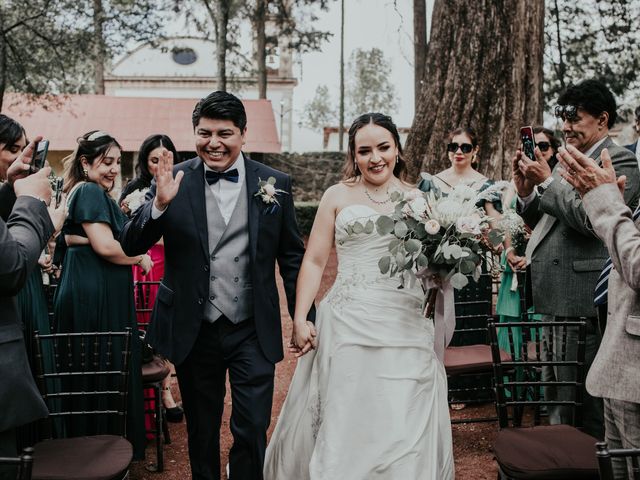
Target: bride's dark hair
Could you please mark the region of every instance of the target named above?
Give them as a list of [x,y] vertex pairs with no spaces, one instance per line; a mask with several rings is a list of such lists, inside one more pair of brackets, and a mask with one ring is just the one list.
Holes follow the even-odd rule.
[[402,181],[406,181],[407,177],[407,168],[406,163],[403,157],[402,147],[399,134],[396,126],[390,116],[379,113],[366,113],[356,118],[350,127],[348,133],[348,149],[343,171],[343,181],[355,181],[361,174],[355,162],[355,137],[357,132],[366,125],[373,124],[382,127],[389,131],[394,139],[398,152],[398,159],[393,171],[394,175]]

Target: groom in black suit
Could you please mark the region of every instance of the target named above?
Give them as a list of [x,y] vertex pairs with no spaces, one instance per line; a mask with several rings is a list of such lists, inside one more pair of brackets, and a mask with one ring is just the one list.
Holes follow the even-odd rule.
[[[229,93],[218,91],[210,94],[196,105],[192,117],[198,157],[175,166],[166,151],[145,204],[124,228],[119,239],[127,255],[144,253],[162,237],[165,245],[165,276],[159,288],[147,337],[156,350],[175,364],[187,422],[189,450],[193,479],[220,479],[219,435],[225,395],[225,377],[228,369],[233,404],[230,427],[235,441],[228,456],[231,480],[261,479],[268,426],[270,422],[275,364],[283,358],[280,311],[275,276],[275,262],[283,279],[290,313],[294,312],[296,281],[304,250],[295,217],[290,177],[250,159],[241,152],[246,132],[246,114],[241,101]],[[258,185],[270,177],[276,180],[273,188]]]

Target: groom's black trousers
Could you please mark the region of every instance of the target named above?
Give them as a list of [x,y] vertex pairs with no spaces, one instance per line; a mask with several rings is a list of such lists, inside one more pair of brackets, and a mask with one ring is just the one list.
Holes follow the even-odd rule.
[[229,456],[230,480],[258,480],[263,478],[262,472],[272,405],[275,366],[263,354],[258,343],[253,318],[235,325],[223,316],[213,323],[203,322],[195,345],[183,363],[176,368],[187,424],[189,452],[193,480],[220,480],[220,429],[224,405],[226,372],[229,371],[229,379],[231,387],[232,407],[230,427],[234,440]]

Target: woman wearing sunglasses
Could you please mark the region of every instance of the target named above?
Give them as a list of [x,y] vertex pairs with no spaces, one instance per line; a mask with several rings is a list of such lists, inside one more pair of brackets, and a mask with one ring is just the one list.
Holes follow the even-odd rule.
[[535,141],[542,154],[543,157],[547,162],[552,170],[557,163],[556,154],[562,142],[555,136],[553,131],[542,126],[536,126],[533,128]]
[[[417,187],[423,191],[437,190],[445,194],[459,184],[465,184],[480,192],[486,189],[494,183],[475,169],[477,165],[476,159],[479,148],[475,131],[470,127],[460,127],[450,133],[446,147],[451,166],[435,175],[424,173]],[[482,206],[491,218],[499,218],[501,209],[501,199],[497,198],[492,202],[485,202]]]

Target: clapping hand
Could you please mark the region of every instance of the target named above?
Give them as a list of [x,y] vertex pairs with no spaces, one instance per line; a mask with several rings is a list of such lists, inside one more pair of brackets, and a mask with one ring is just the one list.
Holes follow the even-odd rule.
[[155,176],[156,184],[156,189],[155,206],[160,210],[164,210],[175,197],[178,191],[184,172],[180,171],[173,178],[173,154],[166,149],[163,149],[158,165],[157,171]]
[[589,191],[600,185],[607,183],[613,183],[617,184],[618,188],[623,196],[626,183],[626,175],[616,178],[616,174],[612,164],[611,158],[606,148],[601,152],[602,168],[596,162],[579,151],[574,147],[569,144],[566,148],[560,147],[558,154],[558,158],[562,168],[560,174],[568,183],[572,185],[579,194],[583,196]]
[[289,352],[293,354],[297,358],[301,357],[312,349],[316,349],[316,336],[317,334],[314,323],[305,320],[298,322],[294,321],[291,341],[289,344]]

